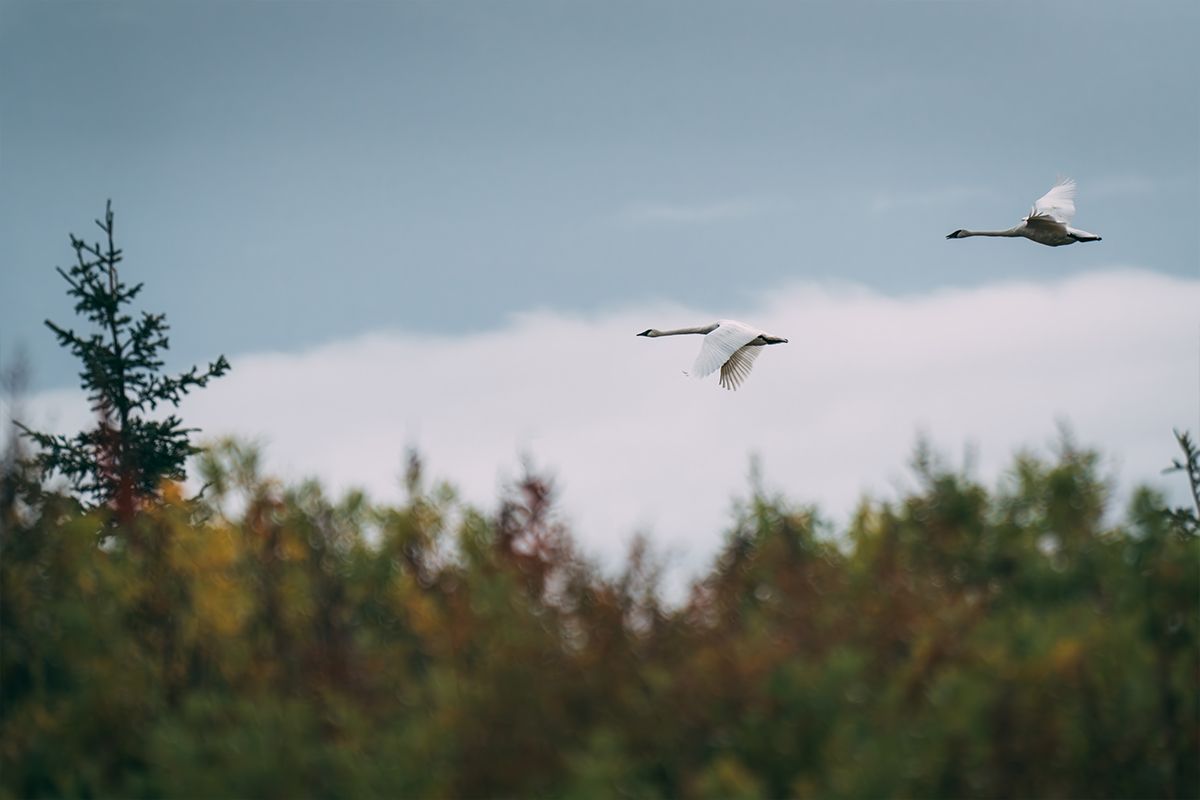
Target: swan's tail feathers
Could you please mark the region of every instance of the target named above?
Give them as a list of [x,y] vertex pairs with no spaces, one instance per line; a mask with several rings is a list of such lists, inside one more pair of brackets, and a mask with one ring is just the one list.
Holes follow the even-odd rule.
[[1084,231],[1072,228],[1068,228],[1068,233],[1077,241],[1081,242],[1096,241],[1101,241],[1102,237],[1098,235]]

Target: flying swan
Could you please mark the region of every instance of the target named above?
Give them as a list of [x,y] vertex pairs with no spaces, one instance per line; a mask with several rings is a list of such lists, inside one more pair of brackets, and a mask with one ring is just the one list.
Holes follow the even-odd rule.
[[720,368],[720,386],[733,391],[746,379],[756,358],[764,345],[787,343],[788,339],[773,336],[736,320],[719,320],[706,326],[661,331],[656,329],[648,329],[636,335],[651,338],[687,334],[701,334],[705,336],[702,346],[689,374],[695,378],[703,378]]
[[1075,242],[1100,241],[1100,236],[1070,227],[1070,223],[1076,212],[1074,201],[1076,190],[1076,182],[1069,178],[1062,178],[1046,194],[1036,201],[1028,216],[1024,217],[1021,224],[1003,231],[974,231],[959,229],[947,235],[947,240],[975,236],[1012,237],[1024,237],[1041,244],[1051,246],[1069,245]]

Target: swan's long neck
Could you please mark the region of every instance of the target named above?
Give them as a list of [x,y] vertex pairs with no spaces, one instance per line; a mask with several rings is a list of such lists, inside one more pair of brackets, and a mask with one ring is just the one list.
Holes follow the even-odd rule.
[[1004,237],[1018,237],[1022,236],[1022,226],[1017,226],[1009,229],[998,231],[976,231],[964,230],[960,233],[958,238],[963,238],[973,236]]
[[714,323],[706,326],[702,326],[676,329],[663,331],[655,330],[651,330],[647,336],[654,337],[689,334],[707,334],[716,329],[718,325]]

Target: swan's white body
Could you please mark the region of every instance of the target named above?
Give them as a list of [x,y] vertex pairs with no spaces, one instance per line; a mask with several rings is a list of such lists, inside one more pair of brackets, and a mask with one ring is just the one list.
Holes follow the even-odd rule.
[[964,238],[972,236],[1023,237],[1047,246],[1058,246],[1089,241],[1099,241],[1103,237],[1069,226],[1076,212],[1074,201],[1077,186],[1073,179],[1065,178],[1059,180],[1052,189],[1036,201],[1032,209],[1019,225],[1000,231],[973,231],[961,229],[950,233],[946,238]]
[[719,320],[711,325],[662,331],[650,328],[637,336],[655,337],[688,334],[703,334],[704,339],[701,349],[689,373],[691,377],[702,378],[720,369],[720,386],[733,391],[745,380],[763,346],[772,344],[787,343],[788,339],[772,336],[761,330],[735,320]]

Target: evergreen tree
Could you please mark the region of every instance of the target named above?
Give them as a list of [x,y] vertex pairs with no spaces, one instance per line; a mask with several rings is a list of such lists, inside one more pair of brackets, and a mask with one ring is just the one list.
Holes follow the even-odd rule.
[[142,282],[128,287],[119,277],[117,266],[122,260],[122,251],[115,247],[111,201],[107,203],[104,221],[96,220],[107,241],[90,245],[71,233],[70,237],[77,263],[67,271],[56,268],[69,285],[68,294],[76,299],[75,312],[96,328],[86,335],[45,320],[61,345],[81,361],[80,381],[99,420],[95,427],[70,437],[34,431],[21,424],[22,431],[42,448],[34,460],[44,478],[56,473],[66,476],[75,491],[94,504],[114,507],[121,519],[128,519],[140,502],[157,495],[162,480],[183,480],[185,459],[198,451],[189,438],[196,429],[186,428],[174,413],[160,419],[149,416],[161,405],[176,406],[191,389],[205,386],[210,379],[223,375],[230,367],[223,354],[201,373],[196,366],[176,376],[163,375],[160,353],[169,347],[165,315],[142,312],[136,320],[127,309],[143,288]]
[[1189,432],[1174,431],[1175,437],[1184,455],[1183,460],[1175,459],[1165,472],[1183,472],[1187,477],[1195,511],[1184,506],[1166,510],[1167,517],[1185,534],[1200,535],[1200,451],[1192,441]]

